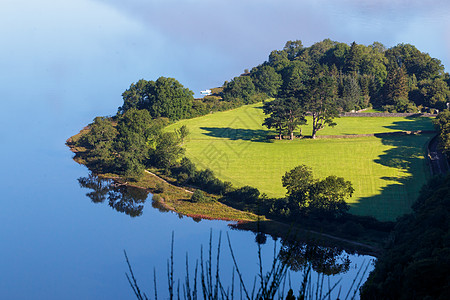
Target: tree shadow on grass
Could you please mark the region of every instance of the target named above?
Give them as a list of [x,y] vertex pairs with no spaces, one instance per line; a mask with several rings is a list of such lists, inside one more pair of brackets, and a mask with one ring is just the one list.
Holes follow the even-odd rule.
[[411,120],[413,121],[399,121],[395,122],[390,125],[386,126],[383,126],[386,128],[393,129],[397,131],[414,131],[421,130],[430,131],[434,131],[435,129],[430,118],[424,117],[406,117],[406,119]]
[[259,130],[247,129],[224,127],[200,127],[200,129],[207,131],[205,135],[218,138],[222,138],[232,140],[243,140],[257,142],[263,142],[270,143],[274,141],[269,137],[270,132],[266,130]]
[[[386,134],[375,135],[381,139],[383,145],[392,147],[379,156],[374,162],[386,167],[400,169],[405,173],[405,177],[380,177],[380,179],[390,182],[380,190],[382,191],[377,195],[359,199],[358,202],[351,205],[351,212],[360,215],[371,215],[382,221],[389,220],[394,220],[398,217],[406,213],[410,212],[411,205],[415,202],[421,187],[430,176],[427,163],[424,157],[426,152],[426,144],[434,135],[429,133],[423,134],[408,134],[407,133],[390,135]],[[400,131],[419,130],[423,129],[424,124],[422,118],[416,118],[413,122],[401,121],[389,127]]]

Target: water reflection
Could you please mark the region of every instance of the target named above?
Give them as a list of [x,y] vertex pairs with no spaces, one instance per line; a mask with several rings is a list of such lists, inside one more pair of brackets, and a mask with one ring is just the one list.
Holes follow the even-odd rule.
[[133,187],[119,184],[115,184],[113,180],[100,178],[93,174],[91,174],[87,177],[81,177],[77,179],[82,188],[93,190],[85,195],[90,198],[93,203],[102,203],[108,200],[108,205],[117,211],[124,213],[132,217],[142,216],[144,205],[149,193],[143,189]]
[[[326,245],[319,245],[311,241],[287,240],[281,239],[281,247],[278,255],[280,260],[289,267],[292,271],[304,271],[310,267],[319,274],[330,275],[334,275],[347,272],[351,262],[349,256],[342,247]],[[100,203],[107,202],[109,206],[119,212],[125,213],[131,217],[137,217],[142,215],[143,210],[148,194],[146,190],[115,183],[113,180],[101,178],[93,174],[91,174],[86,177],[78,178],[79,185],[83,188],[91,189],[86,195],[94,203]],[[262,232],[255,232],[255,242],[259,244],[265,244],[267,241],[267,234]],[[151,206],[161,212],[168,212],[171,211],[158,201],[152,201]],[[201,218],[196,217],[192,219],[196,222],[201,222]],[[177,214],[179,218],[183,218],[183,214]],[[275,241],[279,238],[273,237]]]
[[[303,241],[292,239],[281,239],[281,247],[277,257],[293,271],[297,272],[301,271],[304,272],[311,267],[316,273],[327,275],[335,275],[345,273],[349,270],[351,262],[349,254],[341,247],[329,245],[321,245],[317,243],[319,241]],[[260,232],[255,232],[255,242],[261,245],[266,244],[267,240],[267,234]],[[279,239],[275,236],[271,236],[275,241]]]
[[282,246],[279,252],[279,257],[283,263],[287,264],[292,271],[303,271],[310,266],[315,271],[320,274],[329,275],[335,275],[349,271],[351,261],[348,254],[344,250],[337,247],[329,247],[321,246],[310,243],[303,243],[296,241],[282,241]]

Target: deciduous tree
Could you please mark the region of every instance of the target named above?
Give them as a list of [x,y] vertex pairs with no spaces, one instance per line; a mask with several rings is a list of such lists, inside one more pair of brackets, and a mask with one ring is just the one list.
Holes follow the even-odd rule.
[[257,68],[252,72],[251,76],[253,80],[255,87],[258,91],[266,94],[270,97],[273,97],[277,95],[280,88],[282,84],[282,80],[281,75],[276,72],[274,68],[268,65],[264,65]]
[[132,108],[148,110],[153,118],[165,117],[175,121],[190,116],[193,98],[193,92],[186,88],[174,78],[159,77],[156,81],[139,80],[136,84],[132,84],[129,89],[122,94],[124,101],[124,105],[119,108],[119,113],[122,114]]
[[238,76],[240,77],[235,77],[232,81],[228,82],[224,88],[223,93],[223,97],[225,101],[233,102],[234,101],[240,102],[244,104],[251,104],[251,97],[255,92],[255,86],[250,76]]
[[326,125],[331,126],[335,126],[333,119],[339,116],[336,103],[337,91],[337,83],[335,78],[328,74],[326,69],[323,69],[319,66],[312,77],[307,82],[304,95],[301,100],[302,109],[312,115],[312,138],[315,139],[317,131],[323,129]]

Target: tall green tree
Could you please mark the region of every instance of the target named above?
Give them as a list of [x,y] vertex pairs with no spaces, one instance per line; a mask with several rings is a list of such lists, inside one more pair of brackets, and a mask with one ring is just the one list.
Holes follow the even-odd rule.
[[336,103],[337,91],[337,84],[336,79],[331,76],[326,69],[322,69],[319,65],[316,70],[314,75],[307,81],[304,95],[301,100],[302,109],[312,115],[312,139],[316,138],[316,133],[327,125],[330,126],[335,126],[334,118],[339,117]]
[[268,61],[268,64],[275,69],[276,72],[280,72],[290,64],[290,60],[288,58],[288,53],[285,51],[275,50],[270,53]]
[[305,87],[305,81],[308,79],[309,67],[302,61],[297,60],[290,63],[282,72],[283,84],[281,87],[279,94],[280,97],[293,97],[298,98]]
[[174,78],[159,77],[154,83],[151,82],[148,86],[149,100],[144,107],[148,110],[153,118],[165,117],[173,120],[177,120],[185,118],[189,116],[192,105],[193,97],[193,92],[186,88]]
[[145,104],[149,101],[149,97],[148,90],[149,81],[142,79],[135,83],[132,83],[128,89],[122,93],[123,102],[124,102],[122,106],[118,108],[118,112],[121,114],[125,113],[128,110],[132,108],[143,109]]
[[384,102],[386,104],[392,104],[395,99],[408,99],[408,85],[406,72],[404,67],[397,67],[395,68],[391,68],[388,73],[385,84],[383,88]]
[[289,60],[293,60],[299,56],[302,53],[303,49],[303,45],[301,41],[302,40],[297,40],[293,41],[290,41],[286,42],[285,47],[284,45],[283,51],[287,53],[287,57]]
[[289,135],[291,140],[295,139],[294,138],[294,133],[298,126],[306,124],[306,119],[299,103],[295,98],[280,98],[263,105],[263,109],[265,113],[269,115],[264,121],[263,125],[268,127],[269,129],[273,128],[277,130],[279,135],[279,138],[282,139],[282,133],[285,132]]
[[154,118],[165,117],[173,120],[177,120],[189,117],[191,113],[194,92],[186,88],[174,78],[161,77],[154,81],[139,80],[136,84],[132,84],[129,89],[122,94],[124,102],[123,106],[119,108],[119,114],[123,114],[128,110],[132,108],[149,110],[150,115]]
[[404,66],[408,75],[411,76],[414,74],[416,75],[418,81],[426,79],[432,79],[439,76],[443,75],[444,68],[440,60],[431,57],[428,53],[424,53],[420,51],[414,46],[410,44],[398,44],[398,45],[387,50],[385,54],[389,62],[389,67],[393,68],[398,67]]
[[347,181],[343,178],[332,175],[325,178],[325,179],[318,181],[311,186],[309,192],[310,199],[308,205],[308,211],[318,215],[325,215],[333,217],[336,217],[348,211],[349,207],[345,200],[352,196],[354,190],[350,181]]
[[299,59],[303,60],[304,61],[311,66],[313,66],[319,63],[324,56],[327,51],[333,48],[336,44],[336,42],[331,40],[332,39],[323,39],[325,40],[315,43],[308,48],[305,49],[299,57]]
[[336,45],[332,48],[327,51],[324,55],[320,61],[320,63],[325,64],[331,67],[335,65],[338,70],[343,70],[345,67],[345,65],[348,54],[350,48],[347,44],[343,43],[336,43]]
[[96,117],[91,125],[89,125],[89,132],[83,135],[79,141],[79,145],[91,149],[95,149],[97,145],[103,142],[112,142],[118,133],[116,129],[112,123],[111,119],[106,117]]
[[78,146],[82,146],[88,149],[88,153],[86,157],[86,161],[90,169],[99,172],[108,172],[112,170],[114,165],[115,153],[113,146],[113,142],[118,134],[118,132],[114,126],[110,118],[102,117],[96,117],[93,122],[89,127],[89,131],[82,136],[78,142]]
[[356,44],[354,41],[351,45],[346,58],[346,72],[357,74],[359,71],[363,56],[363,46],[361,45]]
[[341,91],[340,106],[344,111],[349,111],[360,108],[361,101],[362,95],[360,86],[356,76],[350,75],[342,75],[340,78],[340,87]]
[[317,180],[313,178],[312,170],[308,167],[304,165],[300,165],[289,171],[282,177],[282,184],[287,190],[287,196],[290,209],[300,214],[334,218],[339,216],[346,212],[349,208],[346,200],[351,197],[354,191],[351,182],[341,177],[329,176],[322,180]]
[[252,103],[251,96],[255,94],[255,86],[250,76],[241,76],[233,78],[233,80],[227,83],[223,90],[223,100],[231,102],[240,102],[243,104],[248,104]]
[[268,65],[263,65],[252,71],[251,76],[256,89],[260,92],[267,94],[267,96],[271,97],[275,97],[277,95],[280,88],[282,84],[282,78],[280,74],[276,72],[274,68]]
[[178,160],[184,152],[184,150],[181,146],[181,141],[179,137],[175,133],[169,132],[162,132],[157,136],[157,141],[156,147],[150,149],[150,160],[152,165],[157,167],[162,168],[167,170],[174,166]]
[[267,128],[276,130],[277,133],[280,140],[283,138],[283,132],[285,131],[286,125],[285,112],[280,99],[276,99],[269,102],[265,102],[263,106],[263,110],[266,115],[269,115],[265,119],[262,125],[267,127]]
[[441,111],[437,116],[433,122],[438,131],[441,151],[442,150],[449,158],[450,150],[450,112],[447,108],[447,110]]
[[119,172],[129,177],[136,179],[141,175],[148,157],[151,145],[150,141],[155,138],[155,133],[153,130],[153,121],[148,110],[139,110],[132,108],[119,117],[117,128],[118,132],[118,135],[114,142],[114,148],[118,154],[116,158],[116,164]]
[[450,101],[450,89],[446,82],[440,78],[437,78],[433,80],[425,80],[418,82],[417,86],[419,94],[418,93],[419,99],[414,99],[420,103],[417,104],[422,104],[426,106],[433,107],[440,109],[446,108],[446,104]]
[[282,183],[283,187],[287,189],[287,196],[291,195],[298,192],[306,192],[309,188],[314,182],[313,174],[311,168],[305,165],[300,165],[285,173],[285,174],[282,178]]
[[359,70],[362,75],[366,75],[373,76],[377,85],[381,87],[384,83],[387,76],[387,70],[386,66],[387,64],[387,60],[384,54],[380,48],[385,46],[381,44],[377,45],[372,45],[368,47],[362,47],[361,59],[359,65]]

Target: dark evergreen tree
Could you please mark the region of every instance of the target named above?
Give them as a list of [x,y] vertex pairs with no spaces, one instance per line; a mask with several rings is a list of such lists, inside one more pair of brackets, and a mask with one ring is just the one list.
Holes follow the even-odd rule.
[[268,127],[270,129],[276,129],[281,140],[283,132],[285,132],[289,135],[291,140],[295,139],[294,138],[294,132],[298,127],[298,126],[306,124],[306,119],[303,111],[297,99],[293,98],[280,98],[270,102],[266,102],[263,107],[264,112],[270,115],[264,121],[263,125]]
[[336,79],[330,75],[327,69],[317,65],[313,74],[307,82],[304,94],[301,100],[302,109],[307,112],[312,116],[312,138],[316,138],[316,133],[327,125],[330,126],[335,126],[333,119],[339,116],[338,113],[336,101],[337,95],[337,83]]
[[384,87],[383,93],[384,99],[383,104],[392,104],[394,101],[394,99],[408,99],[408,93],[407,78],[406,73],[404,67],[391,68],[388,73]]
[[345,71],[349,73],[357,74],[360,68],[360,66],[362,59],[362,48],[355,42],[354,41],[351,45],[346,58],[346,67]]

